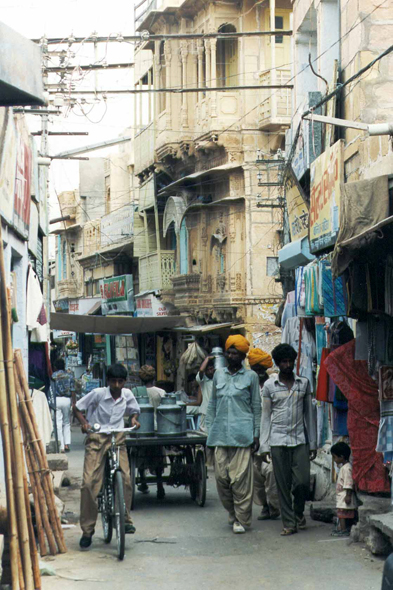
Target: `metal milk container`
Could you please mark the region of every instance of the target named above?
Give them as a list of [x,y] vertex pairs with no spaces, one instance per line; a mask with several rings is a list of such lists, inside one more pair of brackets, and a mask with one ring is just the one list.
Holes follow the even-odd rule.
[[223,349],[220,347],[214,347],[212,350],[212,356],[214,356],[214,364],[215,370],[224,368],[227,366],[227,362],[223,352]]
[[157,410],[157,434],[160,436],[169,436],[185,434],[186,430],[184,422],[184,410],[180,405],[176,403],[176,396],[169,395],[161,399],[161,403]]
[[154,425],[154,407],[150,403],[148,396],[142,396],[137,398],[138,403],[140,407],[140,414],[138,420],[141,426],[136,432],[138,434],[142,434],[146,436],[153,436],[155,432]]

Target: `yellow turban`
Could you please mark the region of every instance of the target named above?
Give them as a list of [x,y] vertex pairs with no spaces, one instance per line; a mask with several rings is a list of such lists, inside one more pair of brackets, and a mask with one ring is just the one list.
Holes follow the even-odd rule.
[[249,350],[250,346],[250,344],[246,338],[244,336],[240,335],[233,335],[228,337],[225,344],[225,350],[228,350],[228,348],[233,347],[235,348],[239,351],[245,354],[247,354]]
[[248,357],[249,362],[251,367],[258,364],[266,369],[271,368],[273,364],[271,355],[264,351],[258,348],[255,348],[250,350]]

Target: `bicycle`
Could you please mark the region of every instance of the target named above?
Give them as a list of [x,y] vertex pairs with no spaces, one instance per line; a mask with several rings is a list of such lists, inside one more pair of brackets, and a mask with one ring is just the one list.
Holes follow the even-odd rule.
[[125,517],[126,511],[124,497],[124,490],[122,473],[120,469],[120,456],[119,458],[120,447],[116,443],[116,434],[123,433],[132,432],[136,427],[105,431],[101,433],[99,425],[95,425],[89,432],[94,433],[107,434],[111,436],[111,445],[106,454],[106,462],[103,482],[101,490],[98,496],[98,511],[101,515],[102,524],[104,536],[104,542],[108,544],[111,542],[113,534],[113,524],[115,524],[117,543],[117,555],[119,560],[123,560],[125,551]]

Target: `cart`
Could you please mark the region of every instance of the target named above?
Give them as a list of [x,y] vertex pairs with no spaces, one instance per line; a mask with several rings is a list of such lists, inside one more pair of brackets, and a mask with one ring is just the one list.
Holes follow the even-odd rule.
[[[162,475],[162,483],[175,487],[185,486],[189,491],[192,499],[201,507],[205,506],[207,472],[205,458],[206,436],[202,432],[189,430],[186,434],[169,436],[146,436],[135,433],[128,437],[126,441],[130,466],[132,497],[131,509],[134,509],[136,487],[140,482],[137,468],[138,454],[143,454],[143,449],[152,449],[153,447],[165,449],[165,456],[163,457],[165,468],[169,468],[170,472]],[[157,476],[146,476],[146,481],[148,485],[157,483]]]

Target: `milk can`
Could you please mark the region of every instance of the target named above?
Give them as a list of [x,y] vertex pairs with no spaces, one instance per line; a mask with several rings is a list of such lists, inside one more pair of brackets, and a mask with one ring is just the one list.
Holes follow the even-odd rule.
[[212,355],[214,358],[214,366],[215,370],[224,368],[227,366],[227,362],[223,353],[223,349],[220,347],[214,347],[212,350]]
[[183,418],[184,411],[180,405],[176,403],[176,397],[169,395],[161,399],[161,403],[157,410],[157,434],[160,436],[169,436],[185,434],[186,430],[184,423],[184,416]]
[[138,434],[142,434],[146,436],[154,435],[154,409],[149,400],[149,396],[142,396],[137,398],[140,409],[140,414],[138,420],[141,426],[136,432]]

